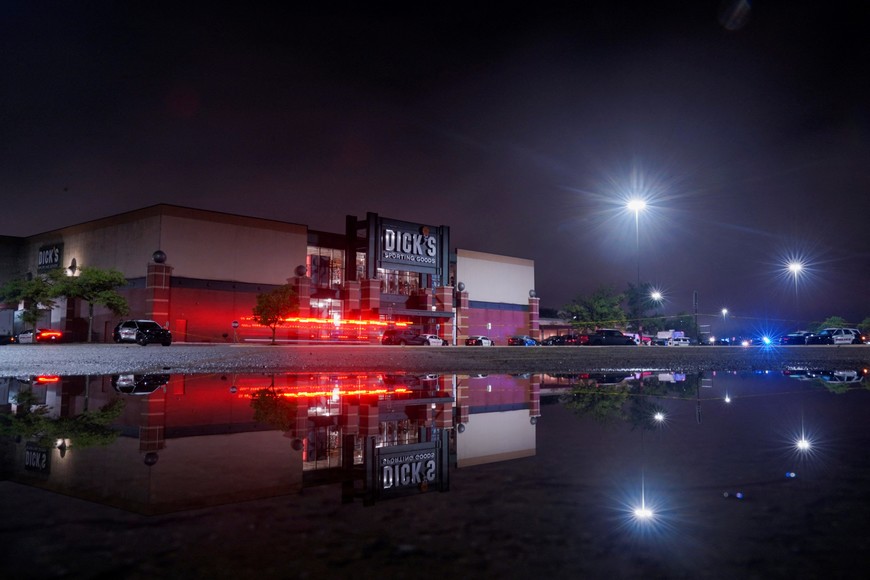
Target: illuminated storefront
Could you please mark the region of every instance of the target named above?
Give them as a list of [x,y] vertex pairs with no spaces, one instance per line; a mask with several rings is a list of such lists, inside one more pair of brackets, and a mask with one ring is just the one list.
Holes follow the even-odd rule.
[[[362,219],[347,215],[344,233],[319,232],[302,225],[167,205],[158,205],[25,238],[2,238],[0,283],[63,268],[71,276],[84,266],[119,270],[129,281],[122,291],[131,307],[131,317],[155,320],[172,331],[174,341],[211,342],[256,341],[271,339],[271,331],[253,322],[252,311],[257,295],[285,284],[292,285],[299,297],[299,313],[278,328],[278,341],[316,341],[377,342],[387,327],[398,325],[441,336],[450,344],[461,344],[469,334],[488,334],[505,344],[508,335],[538,333],[533,261],[450,248],[450,228],[398,220],[369,213]],[[60,302],[39,326],[63,330],[83,341],[86,330],[86,304]],[[92,340],[108,341],[118,318],[97,308]],[[22,305],[4,305],[0,320],[9,317],[16,333],[23,330],[12,314]]]

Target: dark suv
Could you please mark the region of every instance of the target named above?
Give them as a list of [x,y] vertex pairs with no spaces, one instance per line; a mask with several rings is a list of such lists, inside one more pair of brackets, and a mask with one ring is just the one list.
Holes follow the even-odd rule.
[[613,329],[600,329],[589,336],[588,345],[636,345],[634,338],[628,335],[623,334],[621,331]]
[[140,345],[145,346],[150,343],[159,343],[165,346],[169,346],[173,340],[170,331],[152,320],[128,320],[120,323],[116,326],[113,332],[113,340],[118,343],[123,342],[135,342]]
[[400,329],[389,329],[384,332],[381,342],[384,345],[431,345],[429,338],[430,335],[422,334],[417,330],[408,328]]

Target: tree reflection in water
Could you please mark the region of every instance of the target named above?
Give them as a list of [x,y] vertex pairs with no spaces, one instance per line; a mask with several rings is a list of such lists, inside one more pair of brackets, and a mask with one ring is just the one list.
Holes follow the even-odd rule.
[[[657,415],[666,416],[665,410],[660,403],[661,399],[673,398],[686,400],[696,396],[700,383],[700,375],[687,375],[680,381],[663,379],[657,374],[636,373],[636,378],[625,378],[617,382],[601,382],[594,378],[584,379],[573,386],[571,392],[561,398],[562,404],[579,415],[587,415],[602,423],[606,423],[626,421],[632,425],[632,429],[654,430],[660,427],[663,421],[655,419]],[[664,376],[669,378],[674,375],[666,372]]]
[[72,417],[49,417],[50,407],[39,403],[38,398],[31,389],[24,389],[14,396],[17,408],[14,414],[0,416],[0,435],[28,440],[47,446],[58,440],[69,440],[74,447],[81,448],[110,444],[116,440],[120,433],[110,426],[122,413],[125,403],[121,398],[114,398],[95,411],[84,411]]

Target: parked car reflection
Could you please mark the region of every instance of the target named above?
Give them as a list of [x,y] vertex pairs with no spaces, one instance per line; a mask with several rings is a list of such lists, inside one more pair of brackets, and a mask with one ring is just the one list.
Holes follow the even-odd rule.
[[162,387],[165,389],[165,385],[169,382],[170,375],[166,374],[121,374],[112,376],[112,386],[117,392],[132,395],[146,395],[151,393]]

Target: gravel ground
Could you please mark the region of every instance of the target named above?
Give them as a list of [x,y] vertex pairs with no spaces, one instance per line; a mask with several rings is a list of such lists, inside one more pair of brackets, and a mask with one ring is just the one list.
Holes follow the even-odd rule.
[[72,375],[134,373],[290,372],[299,371],[373,370],[440,373],[461,372],[519,373],[552,372],[562,373],[619,369],[664,369],[687,372],[701,372],[707,370],[781,370],[787,367],[855,369],[870,367],[870,345],[831,346],[745,347],[430,347],[315,345],[249,345],[179,344],[170,347],[104,344],[18,345],[0,347],[0,376],[39,374]]

